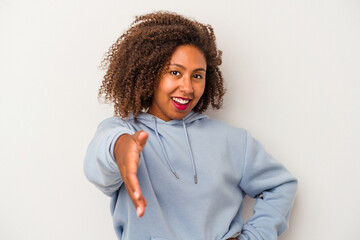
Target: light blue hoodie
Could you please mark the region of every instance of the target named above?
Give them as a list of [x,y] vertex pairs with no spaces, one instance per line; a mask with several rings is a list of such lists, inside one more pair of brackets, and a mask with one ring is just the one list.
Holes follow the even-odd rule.
[[[107,119],[100,123],[96,133],[87,150],[84,167],[86,177],[104,193],[111,197],[111,212],[116,233],[119,239],[142,240],[156,239],[161,240],[193,240],[225,239],[233,237],[243,240],[274,240],[288,228],[288,220],[297,187],[297,180],[280,164],[265,152],[261,144],[244,129],[232,127],[221,121],[211,119],[204,115],[192,112],[181,120],[173,120],[166,122],[147,113],[140,113],[137,123],[131,118],[125,120],[115,117]],[[126,133],[133,134],[139,130],[144,130],[150,135],[142,152],[137,174],[142,192],[148,203],[143,217],[139,218],[123,184],[113,153],[115,142],[119,136]],[[241,215],[243,198],[246,194],[257,199],[252,218],[244,225]]]

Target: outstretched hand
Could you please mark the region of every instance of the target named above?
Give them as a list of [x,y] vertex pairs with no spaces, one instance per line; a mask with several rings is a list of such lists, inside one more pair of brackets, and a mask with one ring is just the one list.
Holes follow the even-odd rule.
[[141,152],[145,145],[148,138],[148,133],[140,130],[133,135],[125,134],[120,136],[115,144],[114,150],[114,154],[119,170],[127,191],[133,203],[136,208],[137,216],[141,218],[144,214],[147,204],[146,200],[142,194],[139,184],[137,176],[137,171],[139,164],[139,160]]

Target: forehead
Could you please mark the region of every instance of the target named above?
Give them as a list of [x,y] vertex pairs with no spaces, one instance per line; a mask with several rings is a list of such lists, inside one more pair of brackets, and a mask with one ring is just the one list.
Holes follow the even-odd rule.
[[192,67],[192,66],[197,68],[201,67],[202,68],[206,68],[206,59],[202,51],[196,47],[192,45],[184,45],[177,47],[172,55],[170,60],[170,64],[179,64],[184,66],[185,67]]

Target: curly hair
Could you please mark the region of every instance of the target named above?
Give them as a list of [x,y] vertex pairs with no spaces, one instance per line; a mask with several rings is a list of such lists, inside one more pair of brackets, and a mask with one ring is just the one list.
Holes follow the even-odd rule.
[[222,62],[222,51],[217,49],[214,32],[212,27],[184,17],[178,14],[169,12],[160,11],[140,16],[137,16],[127,31],[125,31],[109,49],[101,63],[102,67],[107,70],[102,82],[98,95],[99,100],[104,94],[105,102],[110,101],[114,103],[114,110],[115,116],[119,116],[125,118],[132,114],[135,118],[140,112],[149,108],[152,102],[152,97],[162,73],[167,67],[173,53],[178,46],[183,45],[191,45],[195,46],[201,50],[205,56],[207,65],[205,90],[199,101],[193,110],[200,113],[203,112],[211,105],[213,109],[217,109],[221,108],[225,91],[222,74],[219,68]]

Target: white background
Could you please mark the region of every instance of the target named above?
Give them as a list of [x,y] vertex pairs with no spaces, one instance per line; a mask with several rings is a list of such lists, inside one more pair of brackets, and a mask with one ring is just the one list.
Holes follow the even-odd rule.
[[[314,0],[296,1],[210,1],[206,0],[158,1],[64,1],[46,0],[40,1],[0,0],[0,77],[1,81],[0,106],[0,149],[0,240],[116,239],[109,210],[109,199],[88,182],[83,173],[83,160],[87,146],[99,122],[112,115],[112,106],[97,103],[97,94],[104,72],[98,69],[101,60],[108,48],[133,21],[134,16],[156,10],[170,10],[212,25],[216,34],[219,48],[224,51],[222,69],[228,90],[223,110],[207,113],[213,117],[224,120],[233,125],[246,128],[266,147],[267,151],[284,164],[299,180],[299,189],[290,222],[290,229],[282,236],[281,240],[317,240],[360,239],[360,186],[360,153],[360,1],[340,0],[318,1]],[[250,209],[243,214],[248,217]]]

